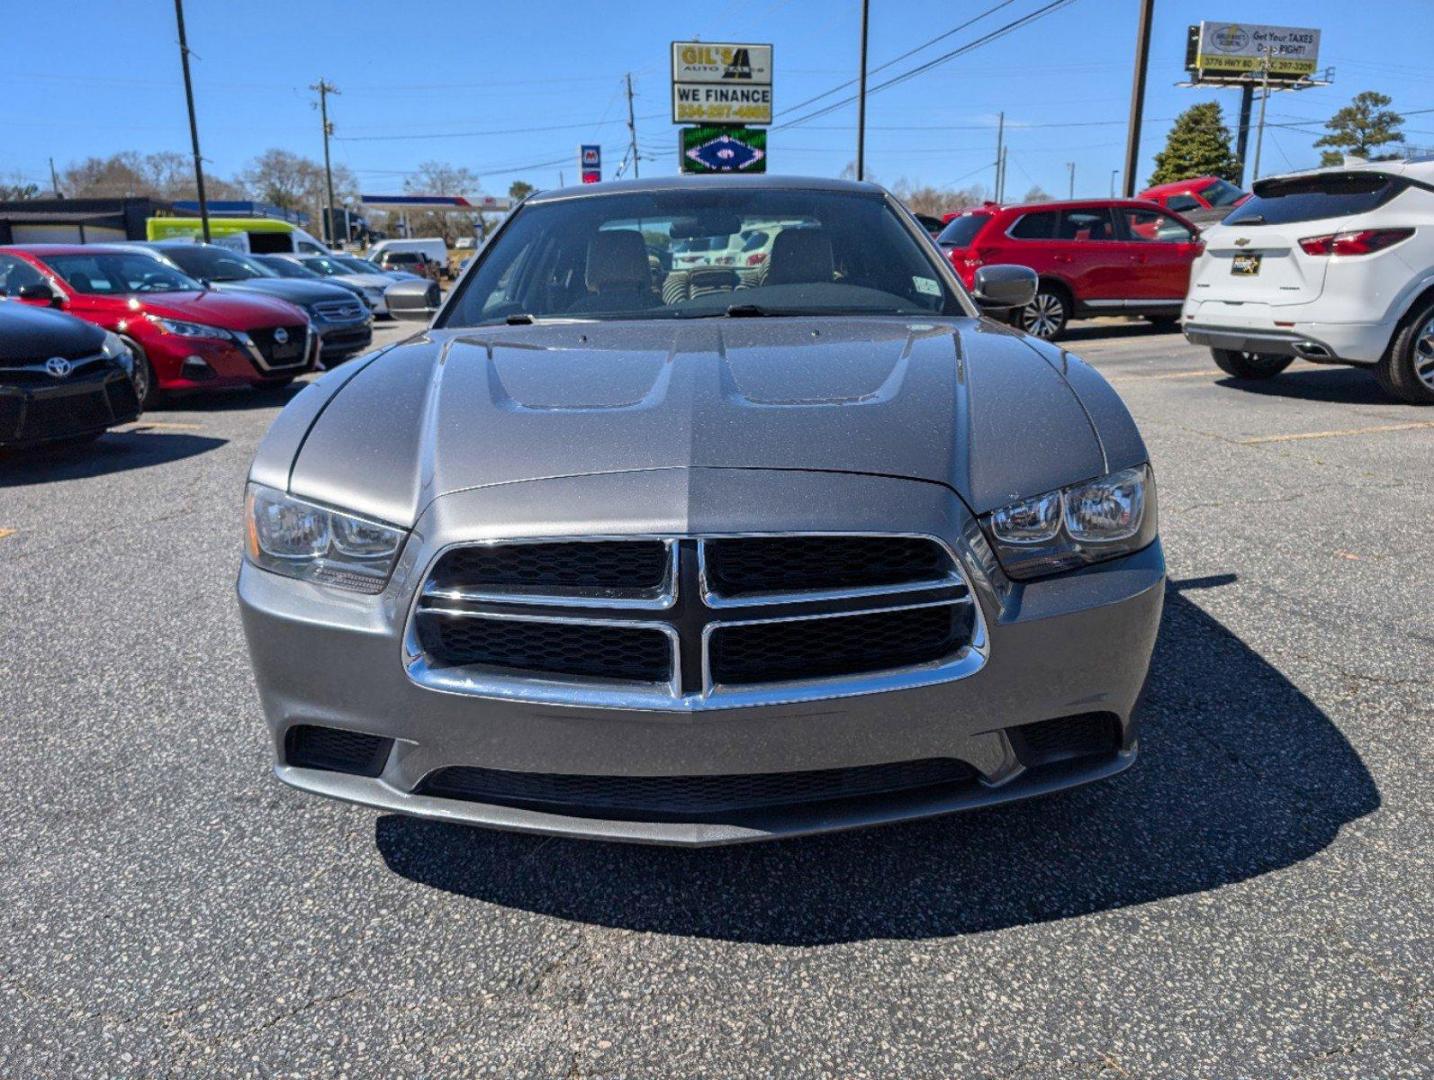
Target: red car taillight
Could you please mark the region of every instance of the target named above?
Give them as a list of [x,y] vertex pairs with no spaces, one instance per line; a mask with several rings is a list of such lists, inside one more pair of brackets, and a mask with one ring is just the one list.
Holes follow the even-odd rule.
[[1341,255],[1363,255],[1380,251],[1406,239],[1413,235],[1414,229],[1369,229],[1304,238],[1298,241],[1304,253],[1314,256]]
[[748,266],[756,266],[765,261],[766,254],[761,252],[756,252],[748,255],[746,262]]

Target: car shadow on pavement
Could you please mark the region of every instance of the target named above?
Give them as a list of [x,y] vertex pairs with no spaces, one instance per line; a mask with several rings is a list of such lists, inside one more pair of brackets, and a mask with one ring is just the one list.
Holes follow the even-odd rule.
[[1128,338],[1171,337],[1183,344],[1184,340],[1179,331],[1140,320],[1112,324],[1107,322],[1091,323],[1076,321],[1069,325],[1056,340],[1055,344],[1065,347],[1088,340],[1107,340]]
[[1401,404],[1384,394],[1369,371],[1347,366],[1303,367],[1271,378],[1250,380],[1224,377],[1217,380],[1217,385],[1259,395],[1319,402],[1346,404],[1395,405]]
[[[308,385],[308,380],[300,380],[280,387],[264,386],[228,388],[217,390],[191,391],[175,395],[161,405],[159,412],[183,411],[210,412],[238,411],[252,409],[282,407]],[[156,415],[147,412],[145,416]]]
[[204,453],[225,445],[224,439],[146,429],[142,419],[127,430],[109,432],[94,442],[75,446],[11,451],[0,450],[0,488],[36,485],[59,481],[96,477],[165,464]]
[[807,946],[867,939],[946,937],[1053,920],[1217,888],[1298,863],[1329,845],[1342,825],[1374,810],[1381,803],[1374,780],[1333,722],[1285,676],[1181,593],[1233,581],[1232,575],[1171,584],[1151,675],[1141,757],[1132,769],[1110,780],[1053,796],[910,824],[805,839],[710,849],[671,849],[524,836],[392,815],[378,818],[375,844],[390,869],[420,884],[511,908],[615,928],[748,942]]

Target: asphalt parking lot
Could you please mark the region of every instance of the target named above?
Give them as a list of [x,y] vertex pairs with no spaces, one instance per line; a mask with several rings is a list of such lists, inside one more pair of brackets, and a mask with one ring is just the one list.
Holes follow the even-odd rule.
[[915,825],[770,845],[678,851],[530,838],[417,821],[302,796],[276,784],[233,599],[243,476],[257,441],[291,392],[213,395],[150,414],[83,451],[0,459],[0,1052],[0,1076],[603,1076],[1404,1078],[1430,1076],[1433,1057],[1434,699],[1434,411],[1387,403],[1365,372],[1299,364],[1271,383],[1240,384],[1220,376],[1204,351],[1137,323],[1080,325],[1067,345],[1104,371],[1130,405],[1153,452],[1171,578],[1139,763],[1119,778],[1058,796]]

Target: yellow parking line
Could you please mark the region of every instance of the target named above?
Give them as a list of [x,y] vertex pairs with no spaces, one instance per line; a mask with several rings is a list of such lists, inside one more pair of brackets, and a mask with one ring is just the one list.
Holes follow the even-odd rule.
[[1239,445],[1250,445],[1301,440],[1351,436],[1416,429],[1434,428],[1434,421],[1417,422],[1370,426],[1361,428],[1263,436],[1240,440]]
[[173,430],[202,430],[203,425],[192,423],[148,421],[139,421],[118,430],[130,433],[142,432],[150,429]]
[[3,539],[15,534],[16,530],[12,529],[0,528],[0,539]]
[[1186,372],[1128,375],[1112,375],[1107,381],[1114,383],[1133,381],[1155,381],[1215,376],[1223,375],[1221,371],[1213,369]]

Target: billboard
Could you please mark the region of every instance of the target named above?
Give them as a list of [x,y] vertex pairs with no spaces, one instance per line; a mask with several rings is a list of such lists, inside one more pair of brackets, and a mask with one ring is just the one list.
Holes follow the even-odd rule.
[[672,42],[672,94],[674,123],[769,124],[772,120],[772,46],[767,44]]
[[767,132],[759,128],[707,125],[679,128],[680,171],[684,173],[697,174],[740,172],[745,173],[766,173],[766,160]]
[[1187,55],[1187,68],[1205,75],[1237,77],[1242,76],[1258,77],[1263,75],[1268,55],[1270,78],[1287,80],[1311,75],[1317,70],[1320,34],[1317,29],[1220,22],[1201,22],[1193,38],[1193,57]]
[[602,178],[601,173],[601,151],[600,146],[592,144],[582,144],[579,149],[579,167],[581,182],[585,184],[600,182]]

